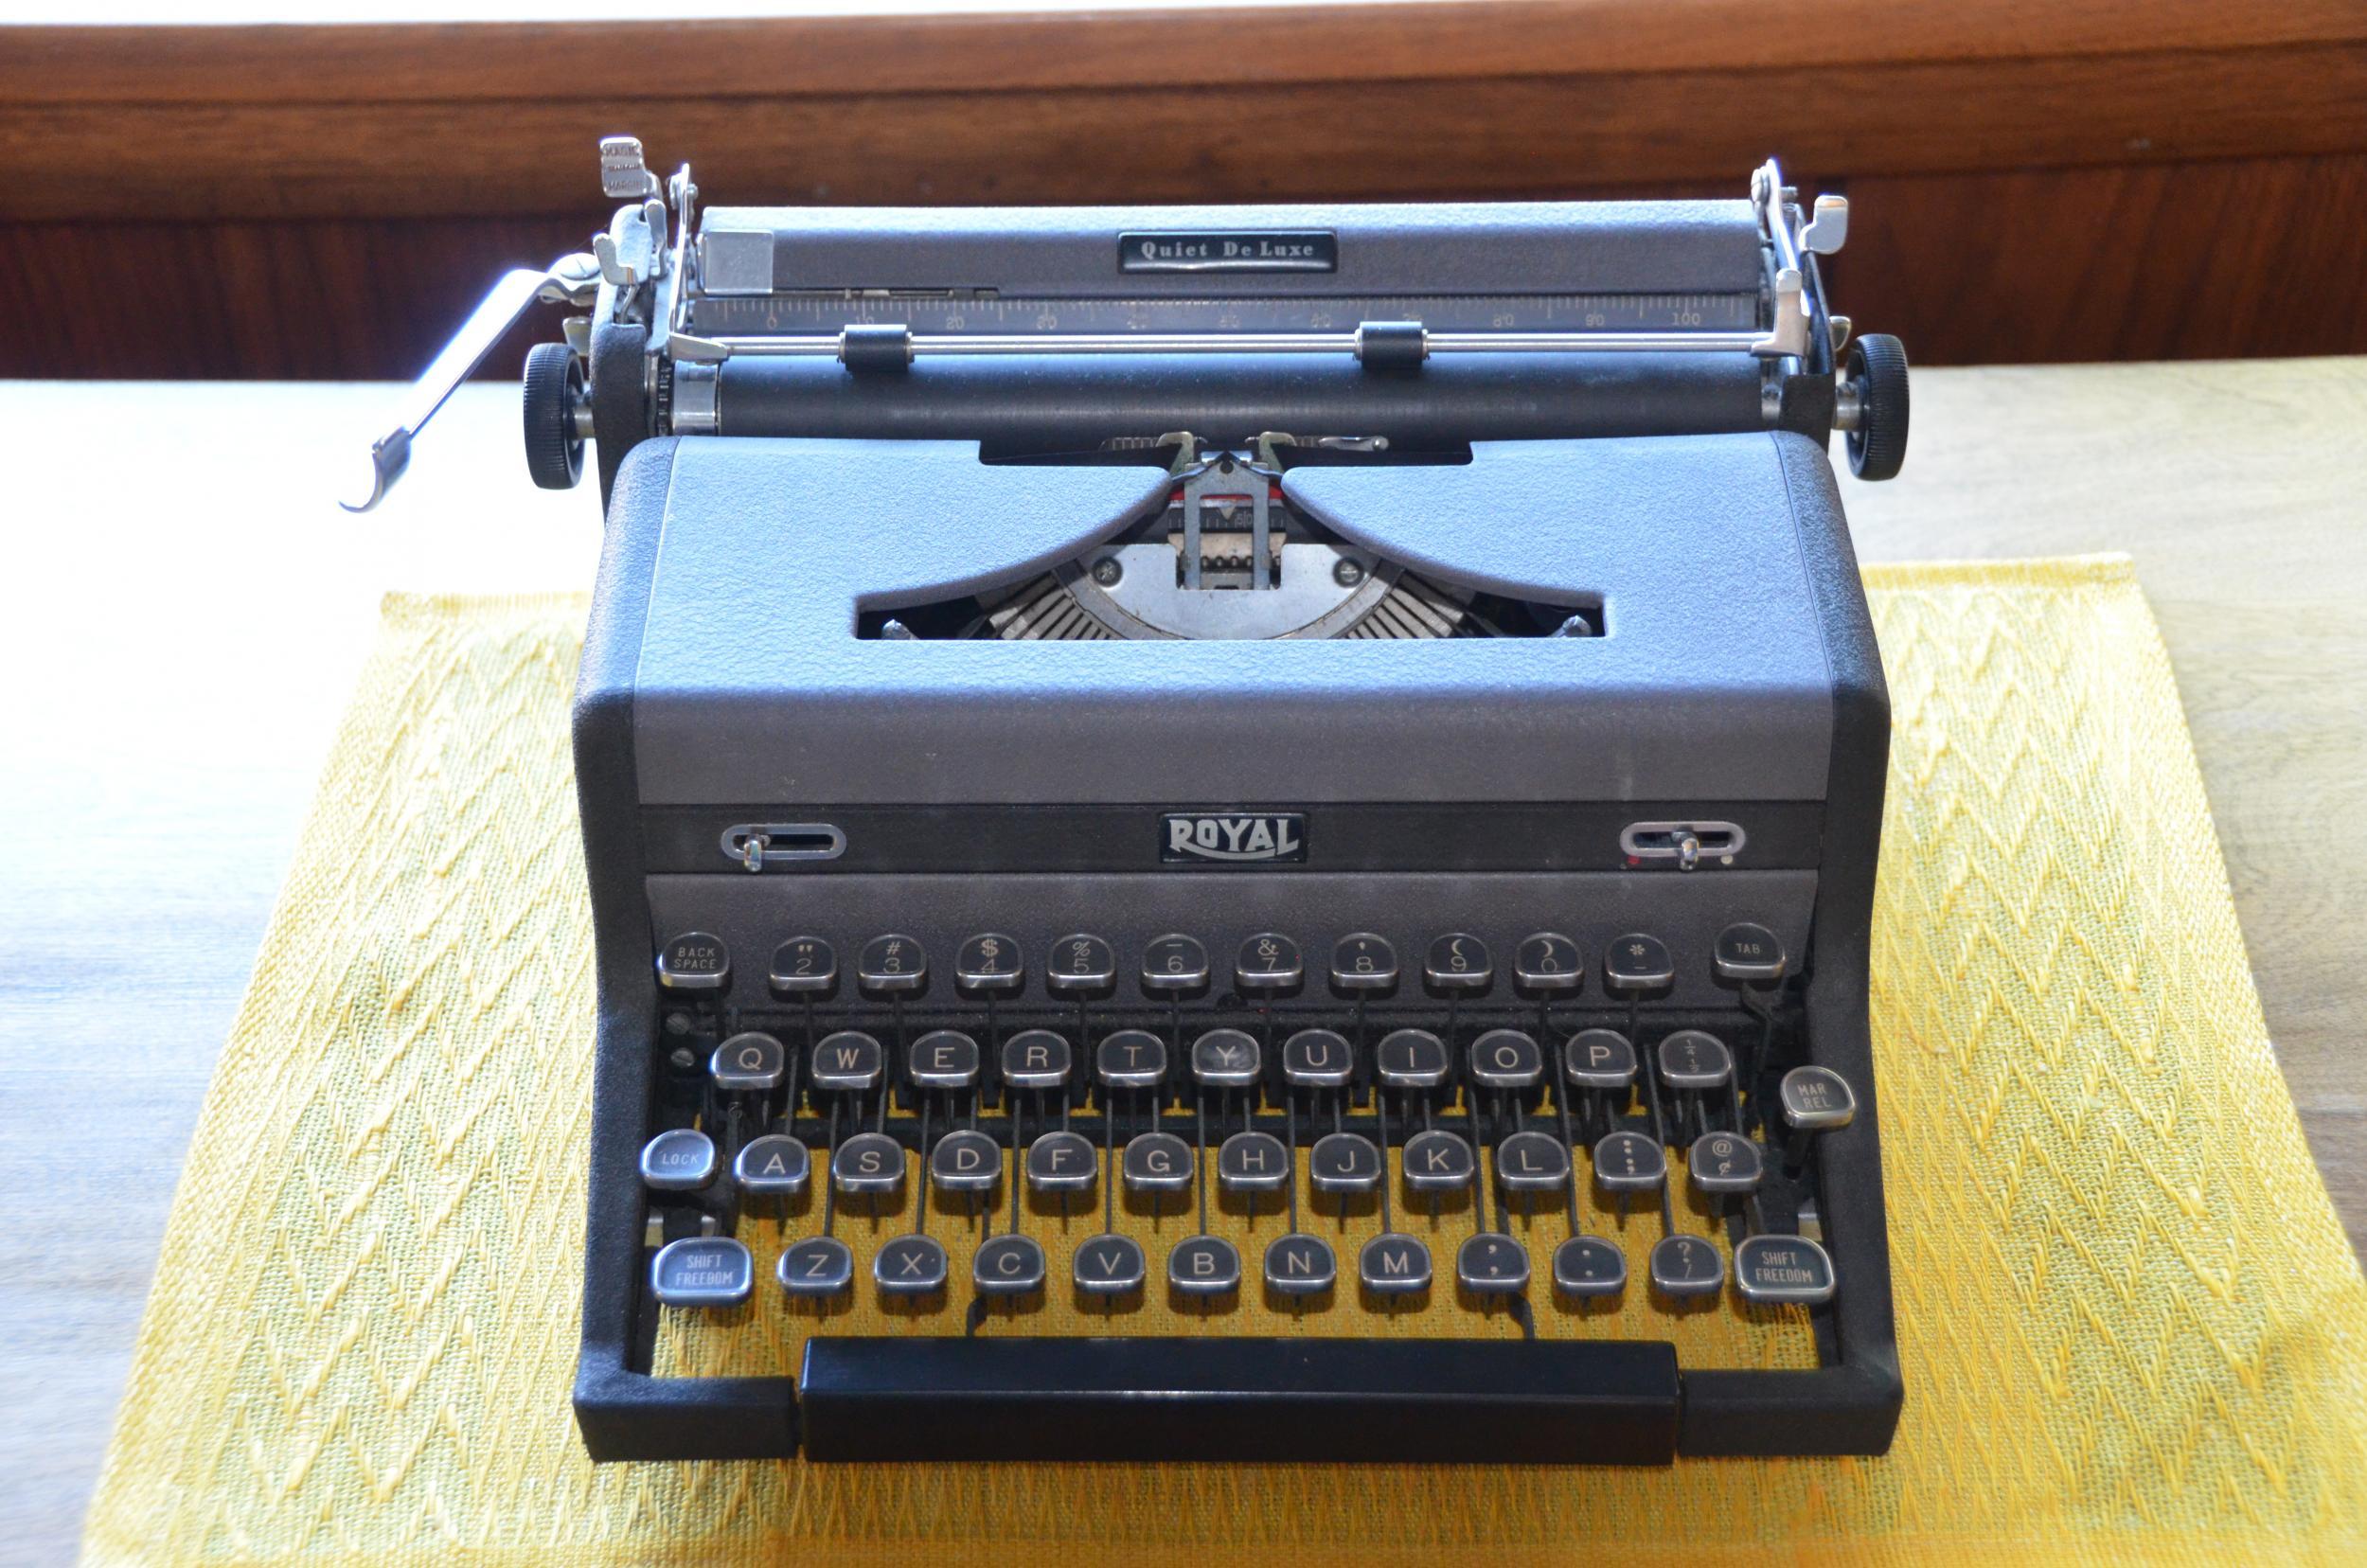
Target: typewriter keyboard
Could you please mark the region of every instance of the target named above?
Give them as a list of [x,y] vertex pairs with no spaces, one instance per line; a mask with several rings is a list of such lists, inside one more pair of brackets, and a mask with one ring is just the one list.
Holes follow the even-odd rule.
[[[670,1376],[793,1373],[813,1336],[1182,1335],[1673,1340],[1689,1366],[1769,1369],[1817,1365],[1817,1309],[1843,1287],[1821,1240],[1811,1178],[1819,1136],[1851,1119],[1853,1088],[1830,1069],[1801,1063],[1783,952],[1765,929],[1738,923],[1698,954],[1634,932],[1593,953],[1549,931],[1498,953],[1473,935],[1448,932],[1409,953],[1372,934],[1262,933],[1223,953],[1184,933],[1140,942],[1127,966],[1110,939],[1080,932],[1036,954],[991,932],[937,953],[908,935],[794,935],[766,955],[772,1008],[716,1007],[736,955],[711,935],[683,933],[662,948],[661,1103],[641,1157],[652,1369]],[[1713,967],[1735,999],[1724,1010],[1656,1006],[1681,964]]]

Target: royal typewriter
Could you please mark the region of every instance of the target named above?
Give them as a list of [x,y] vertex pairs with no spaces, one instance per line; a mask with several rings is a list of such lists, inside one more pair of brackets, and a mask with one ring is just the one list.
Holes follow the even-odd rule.
[[1828,310],[1818,262],[1843,243],[1846,204],[1801,201],[1771,161],[1728,201],[966,210],[702,207],[687,168],[662,182],[621,137],[599,151],[614,220],[585,254],[504,277],[373,451],[373,503],[451,386],[536,299],[573,311],[525,364],[524,439],[537,484],[575,485],[592,443],[607,527],[575,701],[574,749],[596,947],[596,1083],[577,1417],[594,1458],[1335,1460],[1665,1463],[1680,1455],[1880,1453],[1900,1411],[1867,1012],[1868,940],[1888,743],[1887,694],[1826,449],[1837,431],[1861,477],[1895,473],[1907,438],[1903,352]]

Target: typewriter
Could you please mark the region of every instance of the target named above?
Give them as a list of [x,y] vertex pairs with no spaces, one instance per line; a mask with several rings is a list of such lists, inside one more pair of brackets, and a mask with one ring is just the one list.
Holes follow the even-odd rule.
[[536,484],[573,486],[593,445],[607,523],[573,720],[596,950],[596,1094],[577,1418],[595,1459],[1405,1461],[1658,1464],[1691,1455],[1881,1453],[1900,1411],[1867,1012],[1868,940],[1888,745],[1887,694],[1826,449],[1837,431],[1861,477],[1895,474],[1907,441],[1904,354],[1828,310],[1818,263],[1845,239],[1843,201],[1801,202],[1772,161],[1728,201],[959,210],[703,207],[687,168],[663,180],[619,137],[599,150],[614,218],[587,253],[503,277],[372,451],[371,505],[451,387],[536,300],[572,312],[524,366],[524,444]]

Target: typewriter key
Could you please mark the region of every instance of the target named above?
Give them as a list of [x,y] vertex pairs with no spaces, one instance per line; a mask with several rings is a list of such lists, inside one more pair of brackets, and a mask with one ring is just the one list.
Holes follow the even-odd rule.
[[720,937],[702,931],[673,936],[660,949],[655,961],[656,980],[665,990],[681,995],[720,995],[728,986],[731,966],[728,950]]
[[1192,1185],[1194,1169],[1193,1150],[1181,1137],[1162,1131],[1138,1134],[1125,1145],[1121,1166],[1123,1182],[1128,1191],[1158,1195],[1184,1190]]
[[1427,1246],[1419,1238],[1401,1233],[1385,1232],[1368,1240],[1359,1253],[1359,1278],[1363,1289],[1383,1297],[1418,1294],[1428,1290],[1432,1281],[1432,1259]]
[[916,1232],[890,1238],[875,1255],[873,1268],[875,1282],[882,1294],[900,1297],[927,1296],[942,1292],[947,1283],[949,1269],[945,1249],[934,1238]]
[[1689,1235],[1669,1235],[1656,1243],[1649,1256],[1649,1276],[1653,1289],[1676,1300],[1693,1299],[1716,1294],[1724,1283],[1724,1265],[1716,1246],[1703,1238]]
[[1764,1305],[1816,1305],[1831,1300],[1837,1289],[1832,1260],[1819,1244],[1803,1237],[1767,1234],[1750,1237],[1736,1247],[1735,1261],[1736,1290],[1749,1302]]
[[1665,1154],[1661,1145],[1646,1134],[1623,1129],[1608,1134],[1594,1145],[1593,1159],[1595,1184],[1605,1191],[1619,1194],[1654,1191],[1663,1187],[1666,1177]]
[[1582,988],[1585,971],[1580,952],[1571,937],[1556,933],[1537,933],[1522,940],[1514,953],[1514,985],[1524,995],[1545,998],[1576,994]]
[[1335,1131],[1317,1140],[1308,1153],[1309,1183],[1318,1193],[1357,1194],[1372,1192],[1380,1185],[1385,1167],[1380,1150],[1368,1139],[1357,1133]]
[[1471,1045],[1468,1061],[1473,1083],[1493,1090],[1524,1090],[1539,1084],[1543,1073],[1543,1058],[1535,1039],[1520,1030],[1497,1029],[1482,1034]]
[[742,1147],[734,1162],[734,1180],[742,1193],[751,1197],[783,1197],[804,1192],[810,1174],[810,1154],[803,1141],[778,1132],[756,1137]]
[[1004,1042],[1000,1054],[1002,1079],[1011,1089],[1039,1091],[1066,1088],[1073,1070],[1073,1054],[1068,1039],[1051,1030],[1030,1029],[1016,1033]]
[[1096,1076],[1106,1088],[1118,1089],[1150,1088],[1161,1083],[1167,1071],[1167,1045],[1161,1037],[1147,1030],[1120,1030],[1105,1038],[1096,1048]]
[[1267,1132],[1249,1131],[1232,1134],[1219,1149],[1216,1162],[1219,1187],[1226,1192],[1259,1195],[1280,1191],[1290,1178],[1293,1161],[1281,1140]]
[[1821,1131],[1847,1127],[1854,1118],[1856,1108],[1854,1093],[1845,1079],[1829,1068],[1805,1064],[1788,1071],[1779,1085],[1779,1097],[1786,1125],[1798,1131]]
[[1370,933],[1358,933],[1340,938],[1333,948],[1329,979],[1334,990],[1361,998],[1369,995],[1384,995],[1395,989],[1399,976],[1395,950],[1383,936]]
[[1499,1143],[1494,1155],[1497,1180],[1506,1191],[1522,1194],[1560,1190],[1570,1184],[1572,1169],[1568,1148],[1544,1131],[1524,1131],[1512,1133]]
[[1207,988],[1210,975],[1209,962],[1202,943],[1188,935],[1169,934],[1155,938],[1146,947],[1140,977],[1141,988],[1146,993],[1173,998],[1196,993]]
[[1461,1136],[1446,1130],[1431,1129],[1414,1134],[1404,1145],[1402,1163],[1405,1184],[1415,1192],[1427,1193],[1461,1190],[1471,1185],[1477,1167],[1476,1156],[1470,1145]]
[[1331,1246],[1319,1237],[1304,1233],[1289,1233],[1276,1238],[1267,1247],[1262,1263],[1265,1287],[1277,1295],[1299,1298],[1322,1294],[1333,1288],[1338,1271]]
[[810,1076],[811,1086],[817,1092],[865,1094],[881,1086],[884,1076],[885,1053],[880,1042],[869,1034],[846,1029],[827,1036],[815,1046]]
[[947,1191],[970,1194],[990,1191],[1000,1184],[1003,1164],[1001,1144],[992,1137],[972,1128],[950,1131],[937,1141],[928,1156],[931,1179]]
[[1739,983],[1762,983],[1781,980],[1786,973],[1787,956],[1779,940],[1765,927],[1750,923],[1739,923],[1726,927],[1715,940],[1713,954],[1715,972],[1720,979]]
[[1113,951],[1106,939],[1088,934],[1073,934],[1054,943],[1046,963],[1046,987],[1052,993],[1065,997],[1087,998],[1105,994],[1114,986],[1116,966]]
[[1090,1191],[1095,1180],[1097,1154],[1089,1139],[1075,1131],[1061,1130],[1043,1132],[1028,1146],[1025,1163],[1027,1182],[1034,1190],[1047,1195]]
[[1205,1089],[1241,1088],[1255,1084],[1261,1073],[1261,1052],[1256,1038],[1237,1029],[1215,1029],[1202,1034],[1192,1044],[1189,1062],[1194,1079]]
[[767,1092],[781,1085],[787,1067],[787,1051],[777,1037],[756,1032],[747,1032],[736,1035],[718,1045],[709,1061],[710,1078],[717,1089],[731,1092]]
[[858,964],[858,984],[866,995],[899,999],[921,994],[926,989],[928,971],[926,953],[919,941],[908,935],[892,934],[875,937],[863,947]]
[[1006,1232],[988,1238],[980,1244],[973,1256],[973,1284],[983,1297],[1022,1297],[1035,1294],[1043,1288],[1047,1266],[1042,1249],[1032,1238]]
[[1171,1288],[1180,1294],[1202,1299],[1233,1294],[1239,1289],[1241,1269],[1238,1254],[1231,1242],[1216,1236],[1201,1235],[1182,1239],[1170,1253],[1167,1272]]
[[1665,946],[1658,938],[1636,932],[1615,938],[1607,948],[1604,960],[1606,989],[1617,995],[1629,998],[1664,988],[1674,983],[1674,964]]
[[1729,1131],[1713,1131],[1696,1140],[1686,1156],[1690,1185],[1704,1195],[1720,1197],[1751,1193],[1760,1187],[1765,1166],[1757,1146],[1747,1138]]
[[1631,1090],[1638,1066],[1633,1046],[1625,1035],[1611,1029],[1596,1028],[1581,1031],[1564,1044],[1565,1079],[1578,1089],[1619,1095],[1619,1104],[1624,1105],[1627,1093]]
[[836,988],[838,974],[834,951],[828,942],[817,936],[795,936],[778,946],[773,955],[768,979],[772,991],[781,998],[828,996]]
[[1789,1070],[1780,1081],[1777,1098],[1789,1134],[1785,1151],[1787,1169],[1797,1170],[1805,1162],[1810,1142],[1819,1134],[1848,1126],[1855,1117],[1856,1102],[1853,1090],[1845,1079],[1830,1069],[1814,1065],[1803,1065]]
[[1405,1028],[1384,1036],[1376,1049],[1376,1072],[1382,1086],[1404,1090],[1426,1090],[1439,1087],[1448,1076],[1450,1061],[1444,1042],[1433,1032]]
[[697,1191],[709,1185],[717,1171],[717,1149],[706,1133],[691,1129],[672,1129],[659,1133],[647,1142],[640,1156],[640,1171],[645,1185],[655,1191]]
[[1725,1044],[1716,1037],[1700,1030],[1679,1030],[1661,1040],[1655,1051],[1662,1079],[1670,1089],[1684,1093],[1708,1093],[1725,1088],[1733,1078],[1733,1058]]
[[1442,994],[1478,995],[1489,990],[1494,976],[1492,957],[1485,942],[1472,935],[1458,933],[1436,937],[1430,944],[1424,967],[1424,983],[1432,991]]
[[955,962],[955,987],[963,995],[976,997],[1006,997],[1018,994],[1024,987],[1024,967],[1019,943],[1012,936],[997,934],[986,934],[969,937],[958,950]]
[[1460,1288],[1473,1294],[1487,1297],[1512,1295],[1526,1290],[1532,1273],[1526,1249],[1507,1234],[1485,1229],[1466,1239],[1457,1251],[1457,1278]]
[[977,1042],[969,1034],[950,1029],[926,1032],[914,1042],[908,1054],[907,1070],[910,1082],[917,1088],[933,1091],[968,1090],[976,1087],[980,1075],[981,1054]]
[[1298,1088],[1336,1088],[1346,1085],[1353,1076],[1354,1055],[1346,1037],[1326,1029],[1305,1029],[1292,1034],[1284,1043],[1282,1054],[1284,1075],[1288,1083]]
[[831,1160],[833,1186],[845,1195],[899,1196],[905,1182],[904,1149],[897,1140],[880,1131],[862,1131],[838,1144]]
[[734,1307],[747,1301],[753,1287],[753,1260],[746,1246],[733,1238],[702,1236],[677,1239],[661,1248],[652,1259],[650,1276],[652,1294],[667,1307],[709,1309]]
[[782,1250],[775,1272],[783,1292],[793,1298],[827,1298],[844,1294],[852,1287],[853,1262],[851,1252],[844,1242],[828,1237],[811,1237],[795,1241]]
[[1556,1249],[1552,1262],[1554,1290],[1561,1295],[1580,1300],[1616,1295],[1623,1292],[1628,1278],[1625,1256],[1612,1242],[1597,1237],[1580,1236],[1568,1239]]
[[1130,1238],[1115,1234],[1105,1234],[1088,1239],[1078,1246],[1073,1259],[1073,1278],[1077,1292],[1096,1298],[1112,1298],[1129,1295],[1142,1289],[1147,1276],[1147,1261],[1141,1246]]
[[1234,970],[1235,988],[1244,995],[1262,998],[1290,994],[1299,989],[1304,981],[1304,963],[1298,945],[1290,937],[1275,933],[1262,933],[1245,939],[1237,954]]

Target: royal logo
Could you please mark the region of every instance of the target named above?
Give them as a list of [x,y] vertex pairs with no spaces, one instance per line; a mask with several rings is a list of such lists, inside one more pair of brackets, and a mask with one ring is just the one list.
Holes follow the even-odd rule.
[[1169,864],[1215,863],[1225,864],[1302,863],[1306,858],[1306,827],[1303,813],[1205,812],[1201,813],[1166,813],[1162,821],[1161,861]]

